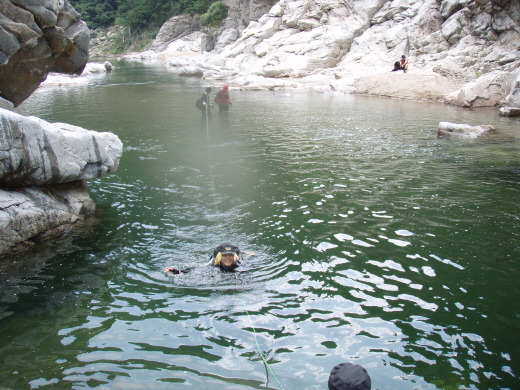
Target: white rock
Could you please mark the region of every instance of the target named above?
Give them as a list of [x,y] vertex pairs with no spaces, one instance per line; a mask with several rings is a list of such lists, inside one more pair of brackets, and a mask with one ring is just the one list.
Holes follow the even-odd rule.
[[438,133],[440,135],[454,135],[463,136],[471,138],[479,137],[489,133],[495,132],[495,127],[488,125],[473,126],[466,124],[458,124],[447,122],[439,122]]
[[22,250],[51,237],[57,236],[68,230],[75,224],[84,220],[86,216],[93,214],[95,210],[95,205],[88,193],[87,186],[83,182],[67,183],[50,187],[28,187],[21,189],[0,189],[0,243],[0,256],[15,250]]
[[101,133],[62,123],[56,123],[52,124],[35,117],[25,117],[10,111],[0,109],[0,163],[0,187],[12,187],[45,185],[97,178],[116,170],[122,153],[122,143],[116,135],[107,132]]
[[463,107],[481,107],[498,106],[503,99],[507,96],[514,79],[513,74],[505,74],[501,72],[493,72],[482,76],[473,82],[465,85],[460,89],[451,93],[446,96],[446,103]]
[[58,73],[49,73],[46,80],[42,83],[41,83],[40,87],[51,87],[73,85],[87,85],[92,79],[92,77],[101,76],[114,69],[113,65],[107,61],[104,63],[87,63],[84,70],[81,75],[73,75],[71,76]]
[[510,107],[504,106],[506,107],[501,107],[499,110],[499,114],[502,116],[520,116],[520,108],[514,107]]

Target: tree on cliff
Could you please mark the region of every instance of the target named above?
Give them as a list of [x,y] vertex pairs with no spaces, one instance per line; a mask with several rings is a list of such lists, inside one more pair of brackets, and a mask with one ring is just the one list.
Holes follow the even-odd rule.
[[122,24],[130,28],[130,31],[135,32],[151,29],[158,29],[166,20],[175,15],[185,14],[189,13],[196,14],[205,14],[216,0],[69,0],[73,7],[80,13],[82,18],[92,30],[101,27],[107,27],[117,24]]

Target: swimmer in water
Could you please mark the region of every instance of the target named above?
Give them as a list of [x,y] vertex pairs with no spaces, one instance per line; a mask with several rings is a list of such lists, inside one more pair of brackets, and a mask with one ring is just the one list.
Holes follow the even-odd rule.
[[[238,246],[228,243],[223,243],[214,249],[213,253],[210,257],[208,264],[213,266],[218,267],[223,271],[227,272],[231,272],[235,271],[242,261],[242,255],[240,250]],[[167,267],[164,269],[164,273],[169,274],[176,274],[187,273],[193,270],[193,268],[180,269],[173,267]]]

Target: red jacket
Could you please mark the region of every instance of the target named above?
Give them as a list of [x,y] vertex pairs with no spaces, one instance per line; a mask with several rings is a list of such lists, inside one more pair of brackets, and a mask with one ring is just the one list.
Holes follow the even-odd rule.
[[226,90],[220,90],[217,94],[215,98],[215,102],[218,104],[222,104],[226,105],[231,104],[231,102],[228,91]]

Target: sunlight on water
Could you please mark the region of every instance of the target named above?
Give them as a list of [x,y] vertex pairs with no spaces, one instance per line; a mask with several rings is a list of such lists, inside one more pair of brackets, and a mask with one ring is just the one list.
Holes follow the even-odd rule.
[[[279,388],[274,377],[265,370],[260,352],[285,389],[324,389],[332,366],[345,361],[362,364],[372,377],[373,389],[459,389],[515,388],[520,345],[514,336],[520,312],[517,301],[519,186],[520,121],[498,117],[492,110],[469,111],[442,105],[296,91],[230,91],[234,103],[228,116],[215,112],[206,124],[193,105],[206,83],[191,79],[178,79],[161,67],[123,64],[118,70],[89,86],[40,90],[18,109],[22,113],[118,134],[125,146],[118,172],[88,184],[99,209],[95,219],[61,241],[34,249],[14,264],[2,264],[1,352],[9,358],[0,371],[3,386],[14,388],[138,388],[169,389],[176,384],[201,389]],[[500,131],[486,139],[468,140],[437,138],[436,127],[440,121],[495,125]],[[236,274],[205,266],[214,246],[223,241],[234,241],[246,252],[244,264]],[[161,272],[166,265],[194,269],[190,273],[168,277]]]

